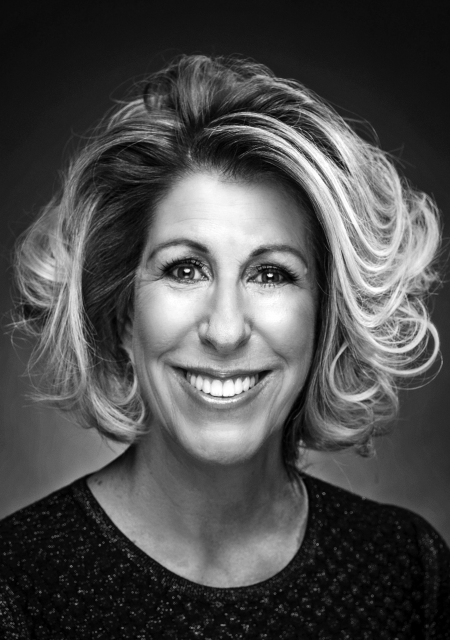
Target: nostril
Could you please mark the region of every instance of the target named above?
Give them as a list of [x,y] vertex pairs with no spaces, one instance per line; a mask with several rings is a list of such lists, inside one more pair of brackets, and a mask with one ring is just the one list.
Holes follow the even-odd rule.
[[246,343],[250,336],[251,329],[245,310],[245,303],[240,292],[235,290],[235,286],[230,286],[223,284],[218,285],[212,297],[208,300],[204,318],[200,328],[200,337],[202,341],[211,345],[220,352],[229,352]]
[[208,322],[204,324],[200,332],[200,337],[202,341],[210,344],[219,351],[232,351],[246,343],[250,337],[251,333],[250,325],[242,321],[230,320],[223,318],[219,320],[212,318]]

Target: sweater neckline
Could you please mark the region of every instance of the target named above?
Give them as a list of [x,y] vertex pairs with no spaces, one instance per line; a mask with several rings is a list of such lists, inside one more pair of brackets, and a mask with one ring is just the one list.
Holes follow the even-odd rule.
[[296,586],[302,580],[306,567],[313,565],[317,546],[316,542],[318,521],[317,513],[320,509],[318,503],[319,498],[315,479],[307,474],[299,471],[299,475],[303,481],[308,497],[308,511],[305,531],[302,543],[293,558],[278,572],[269,578],[255,584],[235,587],[217,587],[205,586],[178,575],[165,567],[142,550],[117,527],[94,496],[87,483],[88,475],[81,478],[72,485],[72,494],[89,519],[94,521],[96,527],[108,542],[122,551],[130,561],[150,578],[157,579],[163,588],[208,599],[236,599],[258,597],[271,594],[288,586],[295,579]]

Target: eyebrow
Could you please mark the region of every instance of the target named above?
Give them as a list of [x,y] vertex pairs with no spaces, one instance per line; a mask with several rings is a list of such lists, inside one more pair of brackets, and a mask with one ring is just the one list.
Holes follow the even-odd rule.
[[164,242],[157,245],[153,249],[147,259],[147,260],[151,260],[158,252],[162,250],[170,247],[183,245],[188,246],[202,253],[209,254],[208,248],[203,244],[196,241],[184,238],[177,238],[170,241]]
[[[293,254],[308,266],[308,262],[303,252],[298,249],[287,244],[268,244],[259,246],[252,251],[249,258],[254,258],[266,253],[273,252],[277,252]],[[210,252],[207,246],[197,241],[185,238],[175,238],[175,239],[156,245],[147,259],[150,260],[160,251],[167,248],[181,245],[190,247],[209,256]]]
[[265,253],[274,252],[289,253],[294,255],[302,261],[308,266],[308,262],[303,252],[298,249],[287,244],[270,244],[268,245],[262,245],[254,250],[250,255],[251,258],[257,257]]

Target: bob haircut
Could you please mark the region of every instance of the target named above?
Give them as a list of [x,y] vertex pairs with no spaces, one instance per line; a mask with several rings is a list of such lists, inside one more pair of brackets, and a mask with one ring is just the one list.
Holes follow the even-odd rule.
[[[425,307],[425,296],[437,277],[432,265],[439,243],[439,221],[434,203],[424,194],[413,190],[398,174],[390,159],[375,145],[361,139],[336,112],[298,82],[278,78],[266,67],[241,58],[195,56],[182,56],[149,78],[137,97],[119,104],[68,168],[60,194],[53,199],[19,243],[16,256],[16,275],[20,295],[16,324],[38,340],[33,362],[43,364],[40,398],[74,413],[82,425],[95,428],[108,439],[130,443],[146,432],[149,416],[130,362],[121,345],[122,328],[133,303],[136,274],[155,208],[177,181],[194,172],[214,172],[227,178],[248,181],[271,179],[286,188],[308,213],[315,252],[320,293],[315,353],[309,375],[284,426],[283,457],[287,469],[296,463],[301,446],[325,451],[354,447],[363,455],[370,454],[373,436],[380,434],[397,410],[399,380],[423,373],[436,359],[439,347],[438,336]],[[430,334],[433,338],[433,348],[427,347]]]

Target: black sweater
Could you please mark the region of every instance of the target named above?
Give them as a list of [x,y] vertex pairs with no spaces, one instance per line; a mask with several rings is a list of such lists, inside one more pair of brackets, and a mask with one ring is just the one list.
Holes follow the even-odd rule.
[[310,505],[308,525],[302,546],[290,563],[274,577],[255,585],[237,588],[216,588],[201,586],[176,575],[145,554],[117,529],[92,495],[84,478],[5,519],[0,525],[0,639],[126,639],[141,640],[153,638],[205,639],[218,640],[227,638],[376,639],[450,638],[450,551],[436,531],[420,517],[404,509],[376,503],[303,474]]

